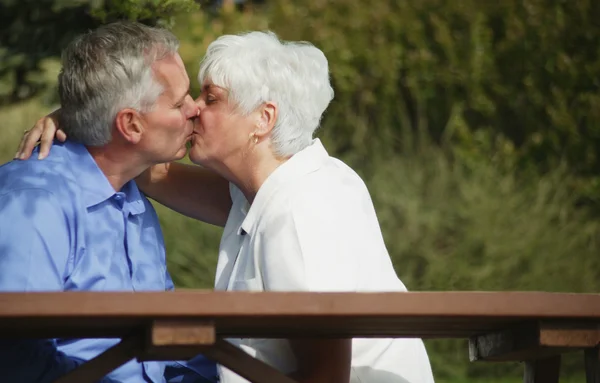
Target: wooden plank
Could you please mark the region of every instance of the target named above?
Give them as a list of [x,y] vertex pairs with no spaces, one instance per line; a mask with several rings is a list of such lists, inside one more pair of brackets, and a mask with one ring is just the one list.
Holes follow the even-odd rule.
[[[410,337],[433,338],[463,338],[504,328],[518,323],[519,319],[507,318],[496,318],[428,317],[422,316],[417,318],[406,316],[389,317],[361,316],[343,318],[321,314],[317,316],[292,316],[285,314],[266,317],[248,314],[247,316],[220,316],[216,317],[198,316],[181,316],[182,320],[213,320],[217,329],[217,336],[227,338],[242,338],[247,337],[270,338],[303,337],[309,336],[342,338],[347,337]],[[79,317],[61,316],[13,319],[0,317],[0,338],[46,338],[50,337],[73,338],[85,337],[100,338],[119,338],[141,327],[145,327],[147,323],[162,316],[145,315],[138,317],[115,317],[87,316]],[[303,326],[297,326],[300,321]]]
[[215,343],[216,337],[214,324],[206,321],[164,320],[155,320],[149,328],[149,341],[151,345],[156,347],[165,346],[196,345],[210,345]]
[[94,383],[109,373],[137,356],[142,350],[142,336],[132,335],[93,359],[87,362],[55,381],[55,383]]
[[526,383],[558,383],[560,374],[560,355],[552,357],[527,361],[525,366],[525,370],[523,382]]
[[589,348],[593,348],[600,343],[600,323],[588,322],[571,323],[557,322],[542,322],[540,328],[539,341],[541,345],[549,347]]
[[585,360],[586,379],[586,383],[600,383],[600,346],[597,347],[586,349],[584,354]]
[[67,336],[120,337],[154,320],[200,320],[211,321],[215,324],[217,337],[251,337],[266,338],[315,336],[322,337],[433,337],[437,338],[454,337],[461,338],[498,331],[531,320],[555,319],[567,323],[577,320],[600,323],[600,294],[527,293],[446,292],[348,293],[307,293],[180,291],[172,292],[108,293],[94,292],[28,293],[0,293],[0,337],[46,337]]
[[259,316],[264,317],[286,315],[312,316],[323,314],[334,316],[351,316],[368,315],[387,316],[407,315],[415,317],[422,316],[445,316],[541,318],[547,317],[582,318],[600,318],[600,294],[541,293],[531,292],[408,292],[386,293],[317,293],[295,292],[249,292],[185,291],[174,292],[106,292],[0,293],[0,317],[75,316],[99,316],[108,318],[118,316],[150,316],[164,319],[191,316]]
[[211,322],[203,321],[192,321],[156,320],[148,327],[145,347],[144,352],[139,359],[148,360],[175,360],[188,359],[199,354],[202,346],[207,346],[212,345],[216,342],[215,327]]
[[592,322],[559,322],[546,321],[542,322],[531,322],[502,331],[489,333],[469,338],[469,356],[471,361],[482,360],[493,361],[526,360],[556,355],[568,349],[592,347],[600,343],[600,325]]

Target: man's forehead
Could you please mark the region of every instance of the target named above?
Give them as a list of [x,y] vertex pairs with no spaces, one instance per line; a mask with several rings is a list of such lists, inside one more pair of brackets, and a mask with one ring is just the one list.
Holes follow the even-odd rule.
[[182,61],[179,55],[171,55],[157,61],[152,65],[155,77],[164,87],[164,93],[171,96],[176,97],[184,96],[186,94],[190,84],[190,80]]

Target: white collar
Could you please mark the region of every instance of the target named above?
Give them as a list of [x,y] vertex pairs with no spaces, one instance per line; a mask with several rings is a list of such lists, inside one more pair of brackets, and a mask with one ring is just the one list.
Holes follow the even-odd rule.
[[248,210],[247,203],[242,206],[242,211],[246,216],[241,226],[238,230],[238,236],[244,232],[249,234],[269,202],[281,186],[286,184],[314,171],[319,169],[329,156],[326,150],[319,139],[314,139],[312,143],[307,147],[294,155],[287,161],[281,165],[271,173],[262,185],[256,195],[252,204]]

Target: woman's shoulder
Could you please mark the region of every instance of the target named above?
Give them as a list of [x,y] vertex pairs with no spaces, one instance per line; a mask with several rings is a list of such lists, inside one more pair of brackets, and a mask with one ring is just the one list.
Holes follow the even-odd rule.
[[356,214],[364,210],[365,205],[372,209],[372,201],[365,183],[355,171],[338,159],[332,157],[312,172],[304,174],[285,184],[274,194],[269,202],[269,216],[277,218],[288,214],[299,216],[321,216],[334,214],[338,216],[344,216],[347,212],[352,211]]
[[306,175],[300,179],[293,194],[294,198],[299,201],[306,200],[313,200],[325,202],[329,204],[346,203],[350,201],[354,201],[358,198],[366,198],[370,199],[368,189],[362,178],[349,166],[337,158],[330,157],[323,165],[314,171]]

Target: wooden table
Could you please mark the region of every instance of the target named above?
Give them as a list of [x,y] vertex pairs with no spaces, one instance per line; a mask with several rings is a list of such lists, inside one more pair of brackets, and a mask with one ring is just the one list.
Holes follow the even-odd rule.
[[223,340],[224,338],[373,337],[468,338],[470,360],[526,361],[524,382],[558,382],[561,352],[576,349],[585,350],[587,383],[600,383],[599,347],[600,343],[600,294],[567,294],[535,292],[425,292],[391,293],[264,293],[180,290],[175,292],[111,293],[87,292],[35,293],[0,293],[0,338],[59,338],[66,337],[89,338],[101,337],[122,338],[122,342],[57,381],[61,383],[92,382],[133,358],[140,360],[180,360],[202,353],[254,382],[291,383],[290,379]]

